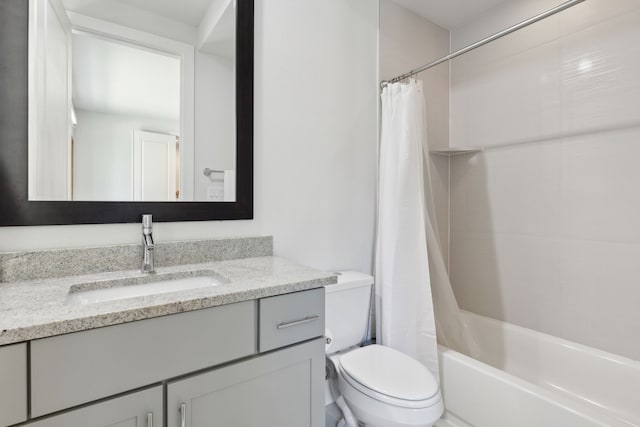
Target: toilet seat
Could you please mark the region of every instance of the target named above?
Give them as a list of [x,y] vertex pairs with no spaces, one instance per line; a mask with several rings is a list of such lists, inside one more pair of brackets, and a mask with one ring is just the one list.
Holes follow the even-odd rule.
[[343,375],[344,380],[352,387],[373,399],[398,407],[415,409],[426,408],[441,403],[441,398],[438,386],[433,376],[428,369],[414,359],[394,349],[378,345],[370,345],[352,351],[340,356],[338,360],[339,368]]

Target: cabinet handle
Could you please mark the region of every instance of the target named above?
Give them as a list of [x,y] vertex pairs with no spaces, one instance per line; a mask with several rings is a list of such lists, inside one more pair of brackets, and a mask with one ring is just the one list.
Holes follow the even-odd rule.
[[302,319],[297,320],[288,322],[282,322],[277,325],[277,329],[282,329],[307,323],[314,321],[319,319],[321,317],[318,315],[314,315],[312,316],[308,316]]
[[181,427],[186,427],[186,404],[184,403],[182,403],[179,409],[181,421]]
[[147,416],[147,427],[153,427],[153,413],[148,413]]

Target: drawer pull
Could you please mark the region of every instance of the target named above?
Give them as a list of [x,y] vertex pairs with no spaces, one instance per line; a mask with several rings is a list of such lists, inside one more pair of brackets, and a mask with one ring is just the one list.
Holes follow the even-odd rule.
[[147,427],[153,427],[153,413],[148,413],[147,416]]
[[184,403],[182,403],[179,410],[180,414],[181,422],[180,426],[182,427],[186,427],[186,404]]
[[277,329],[283,329],[307,323],[312,322],[319,319],[321,317],[318,315],[314,315],[312,316],[308,316],[302,319],[297,320],[288,322],[284,322],[280,323],[277,325]]

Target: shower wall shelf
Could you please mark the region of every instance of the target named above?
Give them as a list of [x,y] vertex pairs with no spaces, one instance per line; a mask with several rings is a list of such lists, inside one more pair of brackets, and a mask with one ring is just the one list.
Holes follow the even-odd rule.
[[481,148],[471,147],[467,148],[460,147],[456,148],[451,148],[443,150],[429,150],[430,154],[449,156],[461,155],[468,154],[476,154],[481,152],[484,150]]

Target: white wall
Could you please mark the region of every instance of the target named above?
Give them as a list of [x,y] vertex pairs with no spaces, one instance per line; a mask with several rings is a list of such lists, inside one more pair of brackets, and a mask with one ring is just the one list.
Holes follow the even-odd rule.
[[[273,234],[276,254],[319,268],[370,271],[374,223],[377,125],[377,39],[378,3],[368,0],[280,0],[256,2],[255,93],[255,219],[251,221],[195,222],[155,224],[154,231],[156,241],[266,234]],[[24,227],[0,228],[0,250],[11,250],[134,243],[139,241],[140,227],[136,224]]]
[[[640,153],[640,79],[640,3],[634,0],[590,0],[541,23],[454,60],[451,68],[451,146],[487,146],[481,155],[454,157],[451,161],[451,276],[458,302],[466,309],[640,360],[640,285],[640,202],[638,157]],[[453,34],[454,41],[511,24],[517,3],[511,3],[511,9],[460,31],[464,37]],[[521,2],[522,7],[545,9],[548,0]]]
[[173,134],[179,134],[179,122],[166,119],[158,119],[115,114],[93,112],[84,110],[76,110],[78,124],[74,132],[74,200],[106,200],[121,201],[132,200],[132,190],[133,182],[132,167],[133,143],[132,134],[134,130]]
[[207,186],[212,185],[212,180],[201,172],[206,168],[217,170],[230,170],[235,169],[235,147],[236,135],[235,120],[234,59],[197,52],[195,59],[195,119],[194,200],[207,200]]
[[257,217],[263,221],[263,232],[274,235],[276,253],[321,268],[371,270],[375,203],[378,83],[377,74],[377,48],[378,4],[369,0],[315,0],[311,1],[282,0],[275,2],[256,2],[256,70],[255,129],[257,154]]
[[[382,80],[390,79],[447,54],[449,49],[449,31],[438,26],[418,15],[389,0],[380,0],[380,49],[379,58],[380,76]],[[429,149],[446,149],[449,144],[449,68],[447,63],[418,74],[417,78],[423,82],[425,98],[428,140]],[[431,155],[430,160],[431,174],[439,233],[445,260],[448,261],[449,209],[449,159],[443,156]]]
[[520,22],[539,14],[564,2],[560,0],[509,0],[500,2],[495,6],[488,9],[478,15],[473,17],[469,22],[458,25],[451,31],[451,50],[454,51]]

